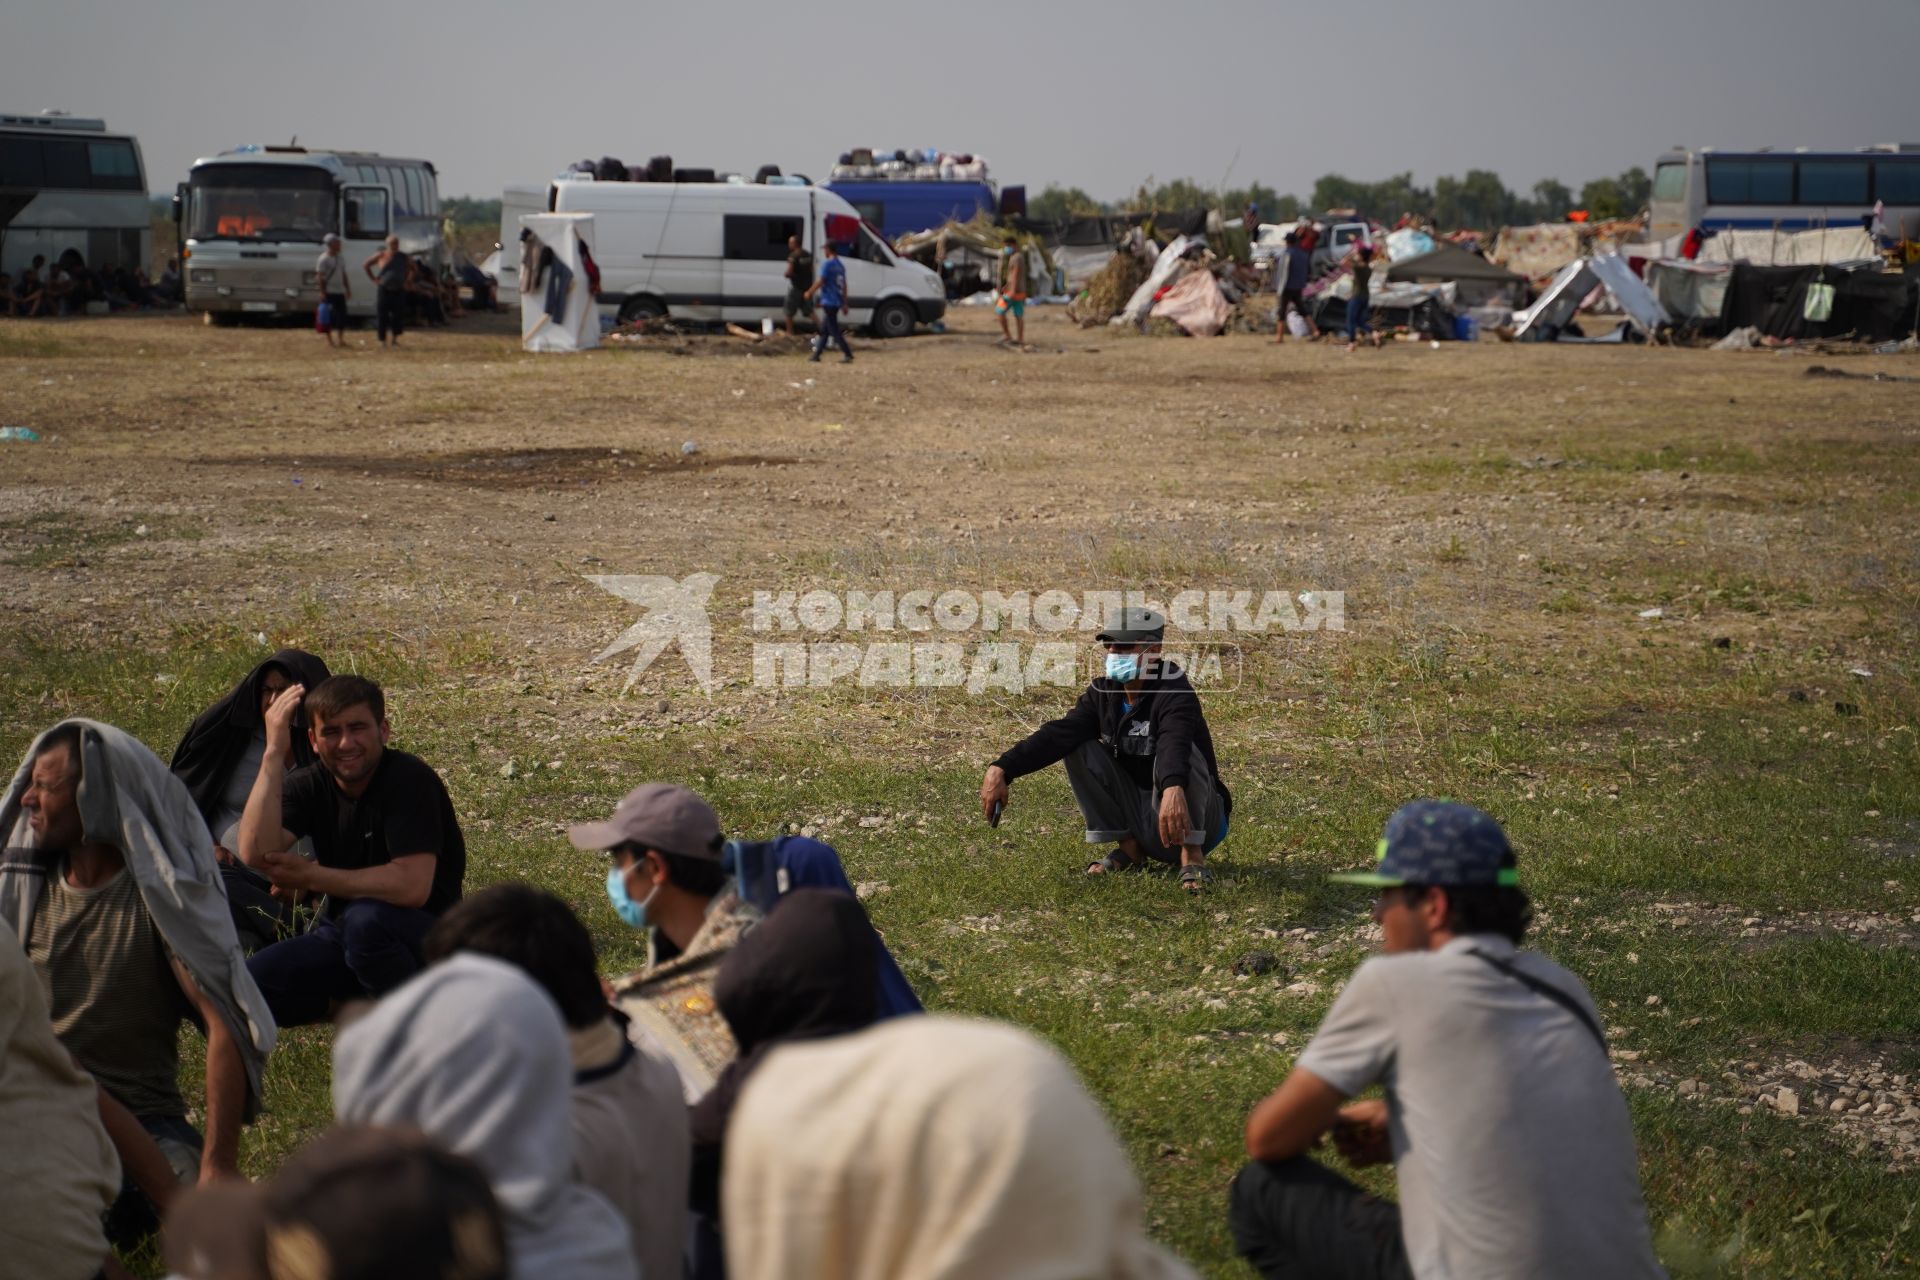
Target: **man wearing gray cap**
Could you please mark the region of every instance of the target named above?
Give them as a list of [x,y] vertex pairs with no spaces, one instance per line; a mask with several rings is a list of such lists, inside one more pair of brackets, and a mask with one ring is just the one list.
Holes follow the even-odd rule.
[[341,253],[342,241],[339,235],[329,232],[324,239],[324,246],[316,265],[316,282],[322,297],[323,310],[316,326],[324,335],[330,346],[344,347],[348,305],[351,294],[350,274]]
[[1067,715],[1047,723],[1001,755],[986,770],[980,802],[989,822],[997,824],[1014,780],[1062,760],[1091,844],[1115,843],[1117,849],[1085,868],[1090,875],[1138,871],[1147,858],[1180,865],[1180,884],[1196,893],[1212,880],[1204,857],[1224,839],[1233,799],[1219,779],[1212,740],[1195,690],[1180,667],[1162,655],[1165,616],[1149,608],[1127,608],[1096,638],[1106,651],[1104,674],[1095,678]]
[[679,1071],[689,1103],[705,1093],[738,1049],[712,997],[712,984],[723,958],[761,913],[741,898],[723,863],[723,839],[716,813],[706,801],[686,787],[659,782],[642,785],[625,795],[607,821],[572,826],[569,837],[575,848],[608,852],[612,860],[606,883],[609,897],[624,924],[649,931],[647,966],[613,983],[616,1005],[630,1018],[635,1039],[667,1057]]

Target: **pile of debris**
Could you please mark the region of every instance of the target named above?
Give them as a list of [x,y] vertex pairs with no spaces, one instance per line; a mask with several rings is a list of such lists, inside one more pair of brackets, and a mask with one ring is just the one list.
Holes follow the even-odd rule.
[[897,253],[934,270],[941,276],[948,299],[956,301],[997,288],[1002,250],[1010,245],[1025,256],[1029,296],[1037,300],[1057,294],[1056,266],[1044,242],[1036,235],[999,225],[990,215],[982,211],[965,223],[950,219],[938,227],[901,236],[894,246]]

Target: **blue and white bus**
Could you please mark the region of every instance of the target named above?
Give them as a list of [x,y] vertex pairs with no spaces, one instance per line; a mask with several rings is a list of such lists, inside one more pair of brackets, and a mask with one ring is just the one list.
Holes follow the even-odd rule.
[[1884,224],[1892,237],[1920,237],[1920,144],[1889,144],[1850,152],[1675,150],[1657,159],[1651,191],[1649,238],[1662,241],[1697,226],[1708,232],[1724,230],[1793,230],[1858,227],[1880,201],[1884,206]]
[[353,285],[348,308],[351,315],[373,315],[377,294],[360,269],[390,233],[399,236],[401,248],[436,275],[447,257],[436,174],[431,162],[366,153],[248,146],[197,161],[176,193],[175,217],[179,227],[186,305],[216,321],[247,313],[274,314],[312,311],[319,303],[316,264],[326,233],[340,234]]
[[67,250],[78,252],[88,268],[151,268],[152,218],[139,146],[133,137],[109,132],[104,121],[48,112],[35,115],[0,115],[0,270],[16,277],[39,255],[54,263]]

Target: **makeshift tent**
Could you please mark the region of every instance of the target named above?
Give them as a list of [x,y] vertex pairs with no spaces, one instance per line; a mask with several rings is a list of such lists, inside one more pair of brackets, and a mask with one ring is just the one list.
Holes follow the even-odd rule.
[[1455,282],[1455,298],[1460,305],[1477,306],[1500,298],[1510,304],[1524,300],[1526,278],[1451,243],[1443,243],[1425,253],[1389,262],[1386,275],[1388,280],[1421,283]]
[[536,273],[521,294],[523,348],[529,351],[581,351],[599,346],[599,316],[585,264],[594,244],[594,215],[581,213],[523,214],[518,221],[534,241],[523,246],[523,274]]
[[1646,263],[1644,279],[1665,310],[1676,322],[1704,333],[1717,333],[1720,328],[1733,271],[1730,265],[1676,260],[1662,260]]
[[1232,309],[1220,289],[1211,271],[1202,268],[1190,270],[1170,287],[1152,306],[1150,316],[1171,320],[1190,336],[1215,336],[1225,327]]
[[1185,256],[1189,253],[1196,253],[1205,248],[1204,242],[1180,236],[1166,246],[1155,261],[1146,281],[1139,287],[1121,310],[1108,322],[1112,325],[1140,324],[1147,316],[1158,294],[1184,266]]
[[[1370,324],[1382,334],[1399,329],[1430,340],[1452,340],[1457,337],[1450,298],[1451,284],[1432,286],[1403,283],[1392,283],[1372,289],[1370,296]],[[1308,303],[1317,327],[1327,333],[1344,334],[1346,329],[1346,309],[1350,283],[1344,279]]]
[[1537,286],[1544,284],[1570,264],[1580,259],[1582,253],[1579,227],[1569,223],[1553,223],[1521,227],[1508,227],[1501,230],[1489,259],[1526,277]]
[[[1870,270],[1848,270],[1834,266],[1763,267],[1737,263],[1732,270],[1721,322],[1726,332],[1751,326],[1767,336],[1784,339],[1853,338],[1872,343],[1902,338],[1914,330],[1916,304],[1915,283],[1906,276]],[[1819,319],[1820,307],[1808,305],[1811,297],[1821,285],[1833,290],[1825,317]]]
[[1612,254],[1575,260],[1561,269],[1532,306],[1515,314],[1515,339],[1522,341],[1554,341],[1596,289],[1602,287],[1629,317],[1636,329],[1649,335],[1672,320],[1644,282],[1634,276],[1625,259]]
[[1793,232],[1762,230],[1722,230],[1708,237],[1699,256],[1702,262],[1746,262],[1758,266],[1800,266],[1879,261],[1881,255],[1871,236],[1863,227],[1857,225]]

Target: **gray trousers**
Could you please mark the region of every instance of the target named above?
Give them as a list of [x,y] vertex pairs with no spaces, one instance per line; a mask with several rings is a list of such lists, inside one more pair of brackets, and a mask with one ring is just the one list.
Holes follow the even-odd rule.
[[[1086,824],[1086,841],[1091,844],[1113,843],[1131,835],[1147,855],[1161,862],[1179,863],[1180,848],[1166,848],[1159,836],[1159,796],[1155,789],[1140,787],[1114,760],[1103,743],[1097,740],[1082,744],[1064,760],[1067,777]],[[1193,748],[1184,789],[1192,828],[1183,843],[1210,848],[1218,835],[1223,811],[1214,778],[1200,750]]]

